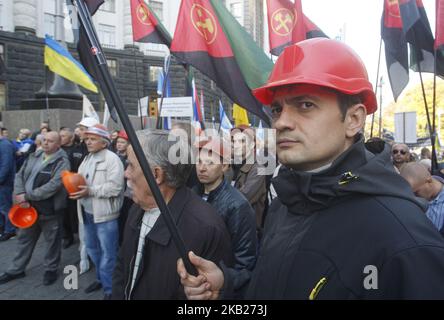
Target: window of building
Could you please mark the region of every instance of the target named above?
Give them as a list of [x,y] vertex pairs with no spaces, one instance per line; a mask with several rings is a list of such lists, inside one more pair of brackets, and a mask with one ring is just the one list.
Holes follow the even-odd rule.
[[115,59],[108,59],[107,62],[108,68],[110,72],[111,76],[116,77],[117,77],[117,60]]
[[7,60],[5,58],[5,48],[4,44],[0,43],[0,56],[3,61]]
[[163,21],[163,3],[158,1],[149,1],[149,5],[152,10],[153,10],[155,14],[158,18],[159,20]]
[[230,5],[230,11],[231,13],[236,19],[240,24],[243,24],[243,18],[242,20],[243,15],[242,8],[243,10],[242,3],[243,2],[232,2]]
[[115,13],[116,11],[115,0],[106,0],[101,6],[99,9],[99,10],[104,11],[111,12]]
[[162,67],[155,66],[151,66],[150,68],[149,79],[150,82],[157,82],[158,80],[158,76],[161,71],[162,71]]
[[6,85],[4,83],[0,83],[0,112],[5,111],[6,109]]
[[110,25],[100,24],[99,25],[98,32],[99,38],[103,47],[110,48],[115,48],[116,46],[116,34],[115,27]]
[[46,13],[44,15],[44,28],[45,34],[47,34],[53,37],[55,36],[55,16],[54,14]]

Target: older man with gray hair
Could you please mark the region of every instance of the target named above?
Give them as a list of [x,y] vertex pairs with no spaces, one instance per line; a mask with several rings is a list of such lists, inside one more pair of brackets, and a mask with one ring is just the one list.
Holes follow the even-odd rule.
[[[135,203],[130,212],[125,228],[123,242],[119,253],[113,280],[113,299],[185,299],[183,288],[176,272],[176,262],[179,255],[164,220],[158,216],[161,214],[131,146],[128,150],[128,166],[125,173],[129,185],[133,191],[133,199]],[[145,155],[150,165],[153,175],[162,195],[166,202],[176,225],[187,247],[194,252],[204,256],[218,264],[232,265],[233,257],[230,242],[230,238],[222,219],[212,207],[186,187],[186,182],[189,176],[191,168],[188,143],[179,137],[173,135],[169,136],[167,132],[157,130],[139,132],[138,137]]]

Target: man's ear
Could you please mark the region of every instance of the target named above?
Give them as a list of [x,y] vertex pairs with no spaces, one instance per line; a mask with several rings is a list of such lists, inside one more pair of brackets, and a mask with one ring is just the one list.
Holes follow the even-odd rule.
[[223,172],[225,173],[229,170],[230,166],[229,164],[223,164]]
[[353,138],[364,126],[367,113],[364,104],[356,104],[348,109],[344,120],[344,124],[346,129],[346,134],[347,138]]
[[155,178],[157,185],[160,185],[165,182],[165,173],[163,169],[159,167],[154,167],[153,170],[153,174]]

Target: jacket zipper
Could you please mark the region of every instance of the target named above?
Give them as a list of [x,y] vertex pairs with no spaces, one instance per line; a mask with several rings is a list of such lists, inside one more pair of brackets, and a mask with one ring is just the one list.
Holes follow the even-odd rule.
[[127,283],[125,287],[125,300],[130,300],[131,292],[127,293],[128,291],[128,285],[131,285],[132,273],[133,275],[134,268],[131,267],[135,256],[133,254],[133,256],[130,261],[129,269],[130,269],[128,282]]

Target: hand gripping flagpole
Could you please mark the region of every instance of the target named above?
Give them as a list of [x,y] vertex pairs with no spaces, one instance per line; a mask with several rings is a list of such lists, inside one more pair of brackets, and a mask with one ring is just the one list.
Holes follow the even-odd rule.
[[71,0],[76,4],[80,21],[86,32],[88,43],[91,49],[90,52],[98,66],[98,70],[103,80],[100,86],[105,95],[110,97],[111,101],[115,107],[124,128],[128,136],[136,157],[138,160],[146,180],[150,188],[164,220],[180,255],[188,272],[196,277],[199,274],[188,258],[188,251],[179,233],[164,199],[156,183],[148,162],[144,156],[143,151],[137,137],[134,129],[124,108],[119,94],[112,79],[107,66],[106,58],[103,52],[91,19],[89,11],[85,4],[84,0]]

